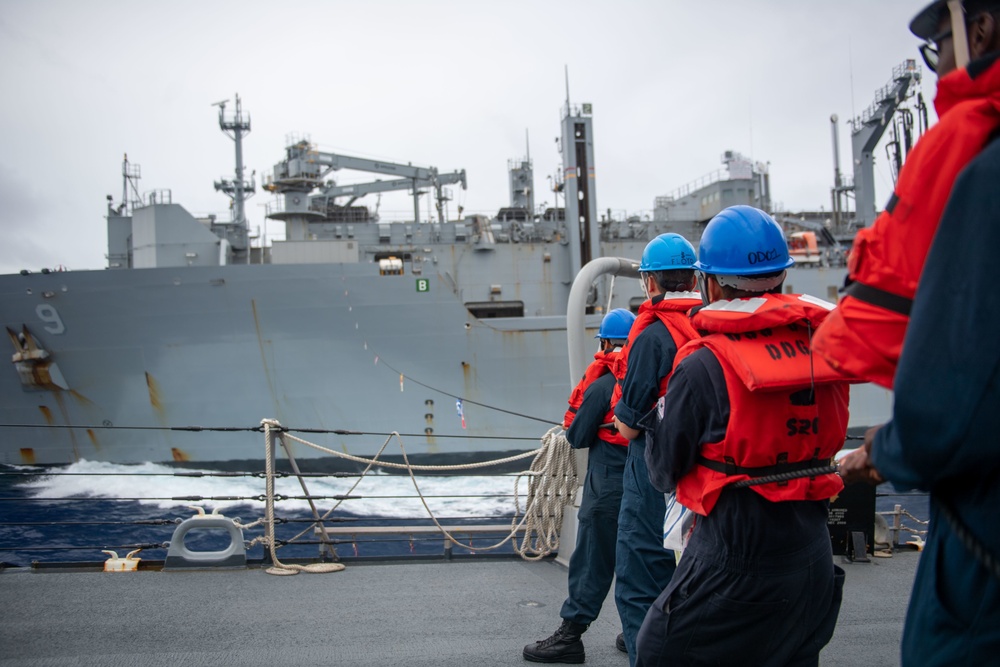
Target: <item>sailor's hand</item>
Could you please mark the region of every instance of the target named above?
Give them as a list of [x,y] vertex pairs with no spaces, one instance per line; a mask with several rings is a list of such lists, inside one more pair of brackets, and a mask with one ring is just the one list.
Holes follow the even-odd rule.
[[630,440],[636,439],[640,435],[641,431],[630,427],[621,422],[616,415],[614,418],[614,424],[619,433],[627,439]]
[[880,426],[876,426],[866,432],[863,445],[840,459],[838,463],[838,472],[846,485],[863,482],[872,485],[876,485],[884,481],[880,474],[871,462],[870,455],[872,440]]

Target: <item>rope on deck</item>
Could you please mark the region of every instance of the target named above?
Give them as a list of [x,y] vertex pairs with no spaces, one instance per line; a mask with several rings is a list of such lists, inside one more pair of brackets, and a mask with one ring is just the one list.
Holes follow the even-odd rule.
[[[300,571],[315,572],[330,572],[345,569],[342,563],[313,564],[304,566],[280,563],[275,553],[274,520],[274,442],[277,438],[284,448],[286,438],[330,455],[365,464],[365,469],[345,496],[350,496],[371,469],[376,465],[406,470],[426,512],[447,541],[462,548],[478,551],[494,550],[515,539],[519,530],[524,532],[521,542],[512,544],[515,550],[525,560],[538,560],[558,550],[564,507],[572,501],[578,482],[575,456],[560,426],[552,427],[541,439],[541,448],[521,454],[491,461],[445,466],[414,465],[410,463],[400,435],[396,432],[391,433],[373,458],[357,457],[330,449],[291,435],[276,420],[266,419],[261,421],[265,436],[265,466],[266,472],[265,515],[266,534],[250,543],[261,542],[268,546],[274,566],[266,571],[270,574],[283,575],[296,574]],[[473,547],[457,540],[441,523],[428,505],[415,476],[415,471],[450,472],[488,467],[512,462],[534,455],[530,468],[516,476],[514,486],[515,509],[509,534],[494,545]],[[393,437],[397,440],[404,462],[399,464],[378,460]],[[521,511],[519,487],[522,476],[529,479],[523,515]],[[338,501],[334,506],[314,522],[320,525],[338,508],[342,500]],[[306,533],[307,529],[293,537],[291,542]]]

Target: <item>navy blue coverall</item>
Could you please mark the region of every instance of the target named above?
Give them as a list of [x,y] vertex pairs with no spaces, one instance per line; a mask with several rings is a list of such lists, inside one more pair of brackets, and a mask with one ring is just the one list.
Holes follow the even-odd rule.
[[[833,635],[840,606],[844,573],[832,565],[832,549],[827,525],[828,501],[769,501],[750,489],[725,489],[708,517],[697,516],[696,525],[671,582],[649,609],[637,641],[638,664],[642,667],[676,665],[741,665],[803,667],[817,665],[820,650]],[[694,465],[702,444],[718,442],[724,437],[729,420],[730,404],[721,365],[710,349],[701,349],[682,361],[674,371],[664,400],[664,412],[646,452],[651,484],[662,492],[670,492]]]
[[941,512],[945,502],[984,549],[1000,563],[1000,532],[996,513],[1000,506],[1000,349],[996,338],[1000,327],[1000,289],[996,269],[1000,235],[1000,138],[996,138],[968,165],[956,181],[919,281],[896,378],[893,419],[876,433],[869,453],[876,470],[898,490],[923,489],[931,493],[929,532],[915,578],[902,641],[902,664],[928,666],[996,664],[1000,657],[1000,577],[990,573]]
[[[624,638],[631,666],[635,664],[635,641],[648,608],[669,582],[675,568],[673,553],[663,548],[662,529],[666,509],[663,494],[651,486],[644,454],[647,434],[644,430],[629,446],[624,476],[616,555],[616,573],[615,600],[622,623]],[[615,414],[623,424],[642,430],[658,399],[661,380],[671,372],[677,348],[663,322],[654,321],[631,342],[626,375],[622,387],[622,397],[615,408]]]
[[583,400],[566,435],[573,448],[589,448],[588,464],[578,516],[578,528],[576,546],[569,563],[568,582],[569,594],[560,611],[561,618],[583,625],[589,625],[597,618],[611,586],[615,571],[615,552],[618,527],[618,518],[622,495],[622,479],[628,447],[606,442],[596,436],[608,411],[615,381],[610,372],[595,380],[585,391]]

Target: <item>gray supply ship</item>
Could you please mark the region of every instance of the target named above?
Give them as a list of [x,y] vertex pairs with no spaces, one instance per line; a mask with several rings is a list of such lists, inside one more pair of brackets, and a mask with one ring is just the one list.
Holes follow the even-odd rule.
[[[731,151],[724,154],[725,169],[657,200],[650,218],[599,215],[596,198],[593,118],[590,105],[564,105],[561,132],[562,173],[554,182],[566,205],[536,212],[531,158],[509,163],[510,202],[494,218],[476,215],[447,219],[448,185],[466,187],[464,170],[450,172],[321,152],[306,141],[293,142],[262,187],[277,196],[267,215],[285,224],[285,240],[254,248],[243,210],[256,184],[243,176],[242,142],[251,127],[237,97],[233,114],[220,104],[219,125],[235,141],[236,175],[214,186],[232,198],[232,220],[195,219],[164,190],[138,195],[139,168],[124,160],[122,202],[107,202],[108,268],[100,271],[43,271],[0,276],[0,318],[9,335],[11,362],[0,374],[0,463],[59,464],[85,459],[120,463],[185,462],[223,466],[264,457],[258,436],[243,432],[272,417],[288,428],[337,431],[310,436],[325,447],[362,456],[375,454],[391,431],[399,432],[412,460],[464,461],[537,448],[539,436],[562,419],[572,382],[567,355],[567,304],[574,278],[597,257],[639,258],[647,241],[664,232],[679,232],[696,244],[706,221],[728,205],[745,204],[772,209],[767,169]],[[868,160],[855,159],[855,183],[846,185],[837,171],[833,225],[776,214],[789,230],[813,231],[829,243],[795,249],[801,264],[789,272],[785,288],[834,301],[845,276],[837,236],[849,240],[851,225],[871,223],[875,210],[870,179],[871,151],[919,73],[909,60],[854,125],[855,150]],[[637,308],[643,298],[637,281],[603,275],[586,291],[585,324],[592,337],[604,312],[615,307]],[[386,223],[356,201],[367,194],[408,189],[414,196],[414,220]],[[852,392],[851,427],[859,429],[885,420],[891,404],[891,393],[865,384]],[[328,176],[342,168],[379,175],[370,183],[340,185]],[[431,195],[438,211],[433,220],[420,220],[420,196]],[[848,192],[855,196],[857,216],[850,220],[838,204]],[[186,427],[232,428],[204,437]],[[296,451],[300,458],[324,458],[321,450]]]

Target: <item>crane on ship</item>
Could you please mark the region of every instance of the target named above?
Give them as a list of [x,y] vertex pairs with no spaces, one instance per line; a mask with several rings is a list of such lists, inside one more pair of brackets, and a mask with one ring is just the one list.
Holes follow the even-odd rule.
[[[263,187],[267,191],[285,196],[283,210],[279,213],[272,213],[271,217],[309,216],[324,217],[332,206],[349,206],[363,195],[400,190],[411,190],[414,202],[414,222],[420,223],[419,198],[426,192],[425,188],[433,188],[439,222],[444,222],[443,204],[449,198],[442,186],[459,183],[464,190],[467,186],[465,170],[442,173],[435,167],[422,167],[320,151],[310,142],[303,140],[287,146],[285,159],[275,165],[272,176],[268,176]],[[342,186],[324,179],[332,172],[345,169],[393,176],[397,178]],[[345,205],[336,204],[336,199],[350,197]]]
[[[839,163],[838,117],[834,114],[831,118],[834,154],[834,186],[831,191],[833,210],[834,234],[839,237],[852,236],[850,228],[870,226],[876,218],[876,207],[874,187],[874,150],[887,129],[893,126],[893,137],[886,148],[893,170],[894,179],[913,143],[912,127],[913,113],[902,105],[916,94],[917,100],[916,107],[920,124],[917,136],[927,128],[927,111],[922,96],[916,89],[921,79],[920,69],[914,59],[908,59],[893,69],[892,80],[876,92],[874,101],[861,115],[849,121],[851,128],[853,180],[849,181],[842,175]],[[852,222],[847,220],[847,201],[852,195],[855,203],[855,216]]]

